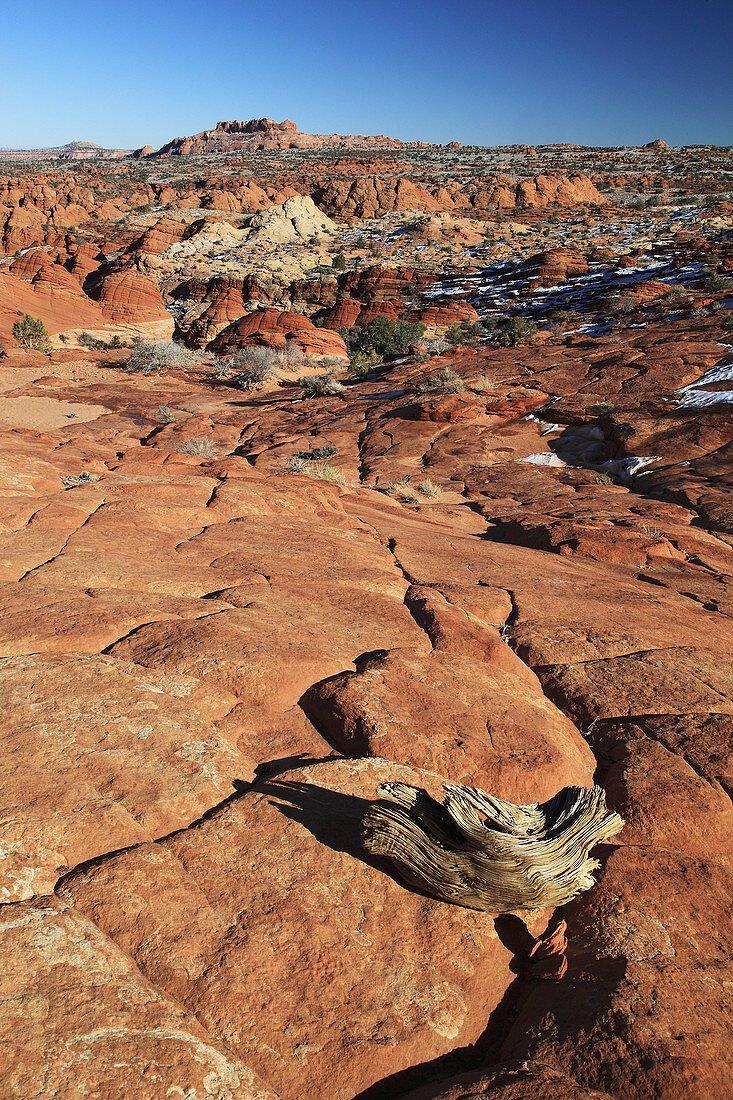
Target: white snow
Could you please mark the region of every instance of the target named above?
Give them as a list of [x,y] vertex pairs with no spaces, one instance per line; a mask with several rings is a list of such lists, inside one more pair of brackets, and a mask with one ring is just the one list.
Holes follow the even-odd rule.
[[551,467],[566,467],[567,464],[557,455],[553,453],[535,453],[519,459],[517,461],[529,463],[540,466]]
[[[733,382],[733,363],[715,365],[711,368],[699,379],[695,382],[680,388],[675,392],[680,395],[677,408],[704,408],[722,404],[733,404],[733,389],[716,391],[710,391],[699,388],[704,385],[727,382]],[[730,345],[721,345],[726,347]]]

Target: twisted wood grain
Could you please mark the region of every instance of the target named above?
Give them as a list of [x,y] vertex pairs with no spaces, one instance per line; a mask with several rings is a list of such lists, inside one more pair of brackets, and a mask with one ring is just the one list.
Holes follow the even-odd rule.
[[600,865],[588,856],[592,846],[618,833],[624,825],[620,816],[606,807],[603,788],[566,787],[545,803],[518,806],[467,786],[444,785],[445,796],[442,806],[423,790],[403,783],[386,783],[377,789],[378,798],[364,814],[361,825],[362,844],[369,852],[392,863],[402,881],[446,902],[496,913],[560,906],[594,885],[594,873]]

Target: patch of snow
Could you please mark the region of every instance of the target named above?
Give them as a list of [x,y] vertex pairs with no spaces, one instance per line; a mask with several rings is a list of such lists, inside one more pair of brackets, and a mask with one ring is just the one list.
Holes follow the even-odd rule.
[[540,430],[541,435],[544,436],[556,432],[561,432],[565,430],[565,426],[558,424],[542,420],[541,418],[532,413],[528,413],[523,419],[527,421],[531,421],[536,422]]
[[596,468],[612,476],[622,483],[628,485],[640,470],[650,464],[660,460],[661,456],[633,456],[627,458],[612,460],[599,464]]
[[[715,365],[711,368],[697,381],[675,391],[679,396],[677,408],[704,408],[722,404],[733,404],[733,389],[716,391],[710,391],[699,388],[705,385],[728,382],[733,382],[733,363]],[[730,345],[721,345],[726,347]]]
[[516,460],[540,466],[562,468],[566,467],[567,464],[557,455],[553,453],[535,453]]

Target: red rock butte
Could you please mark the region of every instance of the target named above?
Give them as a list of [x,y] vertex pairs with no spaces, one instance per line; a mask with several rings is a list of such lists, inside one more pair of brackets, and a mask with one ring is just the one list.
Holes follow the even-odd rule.
[[301,133],[295,123],[289,120],[280,122],[267,118],[246,121],[220,121],[215,128],[189,137],[177,138],[153,152],[137,151],[136,155],[143,156],[197,155],[243,151],[288,149],[372,147],[377,148],[387,148],[425,144],[420,142],[408,143],[384,135],[372,136],[338,135],[317,135]]

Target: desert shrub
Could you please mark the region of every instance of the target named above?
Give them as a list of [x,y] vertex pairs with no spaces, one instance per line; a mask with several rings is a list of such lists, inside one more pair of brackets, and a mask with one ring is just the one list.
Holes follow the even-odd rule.
[[134,351],[122,368],[128,373],[140,373],[144,375],[152,374],[164,369],[182,368],[188,368],[208,357],[205,353],[190,351],[181,345],[169,340],[147,342],[137,338],[134,343]]
[[385,316],[378,316],[362,327],[356,327],[343,334],[349,352],[353,357],[356,353],[374,351],[383,358],[389,355],[399,355],[405,353],[411,344],[416,342],[425,333],[425,326],[420,322],[407,322],[391,319]]
[[415,490],[425,496],[434,497],[440,494],[440,489],[429,477],[415,484]]
[[99,481],[100,478],[98,474],[87,471],[83,471],[77,475],[68,475],[61,478],[63,485],[67,488],[75,487],[81,485]]
[[333,264],[333,269],[340,271],[345,271],[347,267],[346,259],[343,251],[339,250],[334,259]]
[[425,376],[416,386],[417,393],[424,393],[434,391],[448,394],[461,392],[465,390],[465,386],[462,380],[458,374],[450,368],[445,368],[444,370],[436,373]]
[[[406,476],[394,482],[386,482],[375,487],[378,492],[388,496],[398,496],[403,499],[405,494],[415,496],[413,489],[410,484],[411,480],[410,476]],[[419,499],[415,497],[415,500]]]
[[628,314],[634,312],[638,305],[636,300],[630,297],[624,297],[618,296],[607,299],[606,306],[607,312],[614,314]]
[[110,341],[105,341],[101,339],[93,337],[89,332],[83,331],[77,338],[77,342],[80,346],[95,350],[111,350],[125,348],[129,347],[130,345],[123,343],[118,335],[113,336]]
[[382,358],[376,351],[372,350],[371,351],[357,352],[353,357],[351,361],[351,367],[355,376],[360,379],[366,379],[375,367],[382,364]]
[[441,336],[436,336],[436,337],[422,341],[426,351],[427,355],[430,356],[438,355],[449,349],[451,345],[448,340]]
[[665,293],[664,297],[667,302],[674,303],[682,303],[689,302],[689,295],[685,288],[680,286],[673,286]]
[[313,398],[319,396],[334,396],[339,395],[345,392],[345,387],[330,374],[322,374],[305,376],[299,380],[298,384],[300,385],[303,391],[303,396],[307,398]]
[[301,452],[290,459],[284,467],[285,472],[304,474],[316,480],[332,481],[338,484],[345,484],[345,479],[339,469],[323,460],[312,461],[315,452],[309,452],[308,457],[304,457],[305,453]]
[[188,440],[178,445],[177,449],[180,453],[210,458],[214,457],[216,452],[211,440],[201,437],[196,437]]
[[494,389],[497,385],[496,381],[492,379],[487,375],[484,374],[478,377],[472,385],[472,389],[482,392]]
[[176,417],[172,412],[168,406],[159,406],[158,411],[159,417],[163,424],[168,424],[176,422]]
[[12,325],[12,335],[18,345],[25,348],[45,352],[50,351],[50,340],[48,332],[43,321],[27,313]]
[[282,365],[285,370],[292,370],[296,369],[300,366],[303,359],[303,353],[301,348],[297,341],[292,338],[286,338],[285,350],[282,354]]
[[4,344],[1,340],[0,343],[0,359],[5,358],[7,354],[6,349]]
[[338,484],[344,484],[345,480],[340,470],[336,467],[323,462],[316,462],[314,463],[306,463],[302,471],[308,476],[317,480],[322,480],[334,482]]
[[499,332],[498,337],[498,341],[501,346],[510,347],[515,347],[524,343],[536,334],[537,330],[536,324],[528,318],[514,317],[506,321]]
[[614,484],[612,477],[605,473],[601,472],[602,473],[598,473],[595,480],[599,483],[605,485],[610,485]]
[[703,285],[704,289],[714,292],[725,290],[733,289],[733,278],[727,277],[714,272],[705,279]]
[[250,390],[273,378],[276,368],[283,362],[284,356],[269,347],[248,346],[234,353],[227,361],[227,372],[233,372],[232,384],[243,390]]
[[305,461],[324,461],[335,456],[338,452],[338,447],[330,445],[316,447],[309,451],[296,452],[295,458]]
[[726,331],[730,331],[733,327],[733,313],[728,312],[721,322],[721,327]]
[[478,322],[472,324],[466,321],[460,323],[456,323],[449,327],[445,334],[445,339],[451,344],[455,346],[467,346],[472,344],[478,337],[482,335],[484,330],[482,325]]

